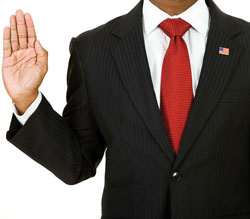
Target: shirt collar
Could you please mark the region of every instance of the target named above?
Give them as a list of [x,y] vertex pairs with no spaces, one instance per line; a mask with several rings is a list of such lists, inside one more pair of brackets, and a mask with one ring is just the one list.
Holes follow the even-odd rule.
[[205,0],[198,0],[190,7],[186,10],[180,14],[172,16],[171,16],[167,13],[159,8],[155,5],[149,0],[144,0],[143,3],[143,27],[145,36],[146,36],[152,32],[162,21],[168,18],[181,18],[189,23],[194,29],[202,34],[206,35],[208,31],[209,25],[209,10],[205,2]]

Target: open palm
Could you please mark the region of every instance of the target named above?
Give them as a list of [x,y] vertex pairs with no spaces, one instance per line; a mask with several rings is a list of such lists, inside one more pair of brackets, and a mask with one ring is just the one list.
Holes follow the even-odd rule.
[[42,48],[41,44],[36,38],[36,34],[34,26],[31,15],[27,13],[25,15],[21,10],[17,10],[15,15],[10,16],[10,27],[5,27],[4,30],[3,55],[2,70],[2,74],[5,87],[10,97],[14,100],[21,99],[22,96],[34,94],[38,89],[48,69],[48,54],[46,50]]

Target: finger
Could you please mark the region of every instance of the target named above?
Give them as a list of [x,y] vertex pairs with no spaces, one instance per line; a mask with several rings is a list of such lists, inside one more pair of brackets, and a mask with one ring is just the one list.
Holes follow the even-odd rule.
[[19,44],[19,45],[21,49],[26,49],[28,44],[27,37],[27,30],[25,21],[23,12],[20,9],[16,11],[16,15],[17,29]]
[[28,39],[28,46],[33,48],[35,47],[36,35],[36,34],[33,21],[31,15],[29,13],[25,13],[24,18],[25,16],[25,21],[27,29]]
[[37,40],[35,43],[35,49],[37,56],[37,62],[36,64],[40,66],[40,68],[44,70],[44,72],[47,72],[48,68],[47,61],[48,57],[48,53],[41,45],[40,41]]
[[3,38],[3,58],[5,58],[10,57],[12,53],[11,44],[10,38],[11,34],[11,31],[9,27],[5,27],[4,29]]
[[11,41],[12,51],[14,52],[18,50],[19,49],[19,45],[17,32],[16,25],[16,17],[17,16],[13,15],[10,17],[10,21],[11,35]]

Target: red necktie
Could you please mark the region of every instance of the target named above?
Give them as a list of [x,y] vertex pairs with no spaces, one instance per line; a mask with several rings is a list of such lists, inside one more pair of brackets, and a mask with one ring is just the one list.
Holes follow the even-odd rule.
[[177,19],[167,19],[160,23],[159,26],[170,38],[170,42],[163,61],[161,81],[161,94],[160,105],[161,113],[167,133],[169,137],[170,141],[175,153],[177,154],[179,149],[180,143],[193,98],[192,85],[192,80],[190,62],[187,47],[185,42],[182,37],[190,27],[190,24],[183,20],[179,18]]

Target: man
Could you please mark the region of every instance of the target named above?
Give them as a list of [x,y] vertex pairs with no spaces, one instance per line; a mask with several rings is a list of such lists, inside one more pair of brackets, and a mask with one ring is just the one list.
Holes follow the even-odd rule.
[[249,156],[250,134],[250,24],[242,19],[233,17],[222,12],[212,0],[142,0],[128,13],[118,17],[98,27],[73,37],[70,43],[70,55],[67,77],[67,103],[61,116],[55,112],[45,97],[38,89],[47,71],[47,52],[36,39],[35,31],[31,16],[18,10],[15,16],[11,16],[10,26],[4,29],[4,39],[3,80],[8,93],[16,107],[6,137],[14,145],[49,170],[64,182],[73,185],[94,176],[106,149],[106,162],[105,183],[102,199],[102,219],[214,219],[218,218],[233,219],[250,219],[250,179]]

